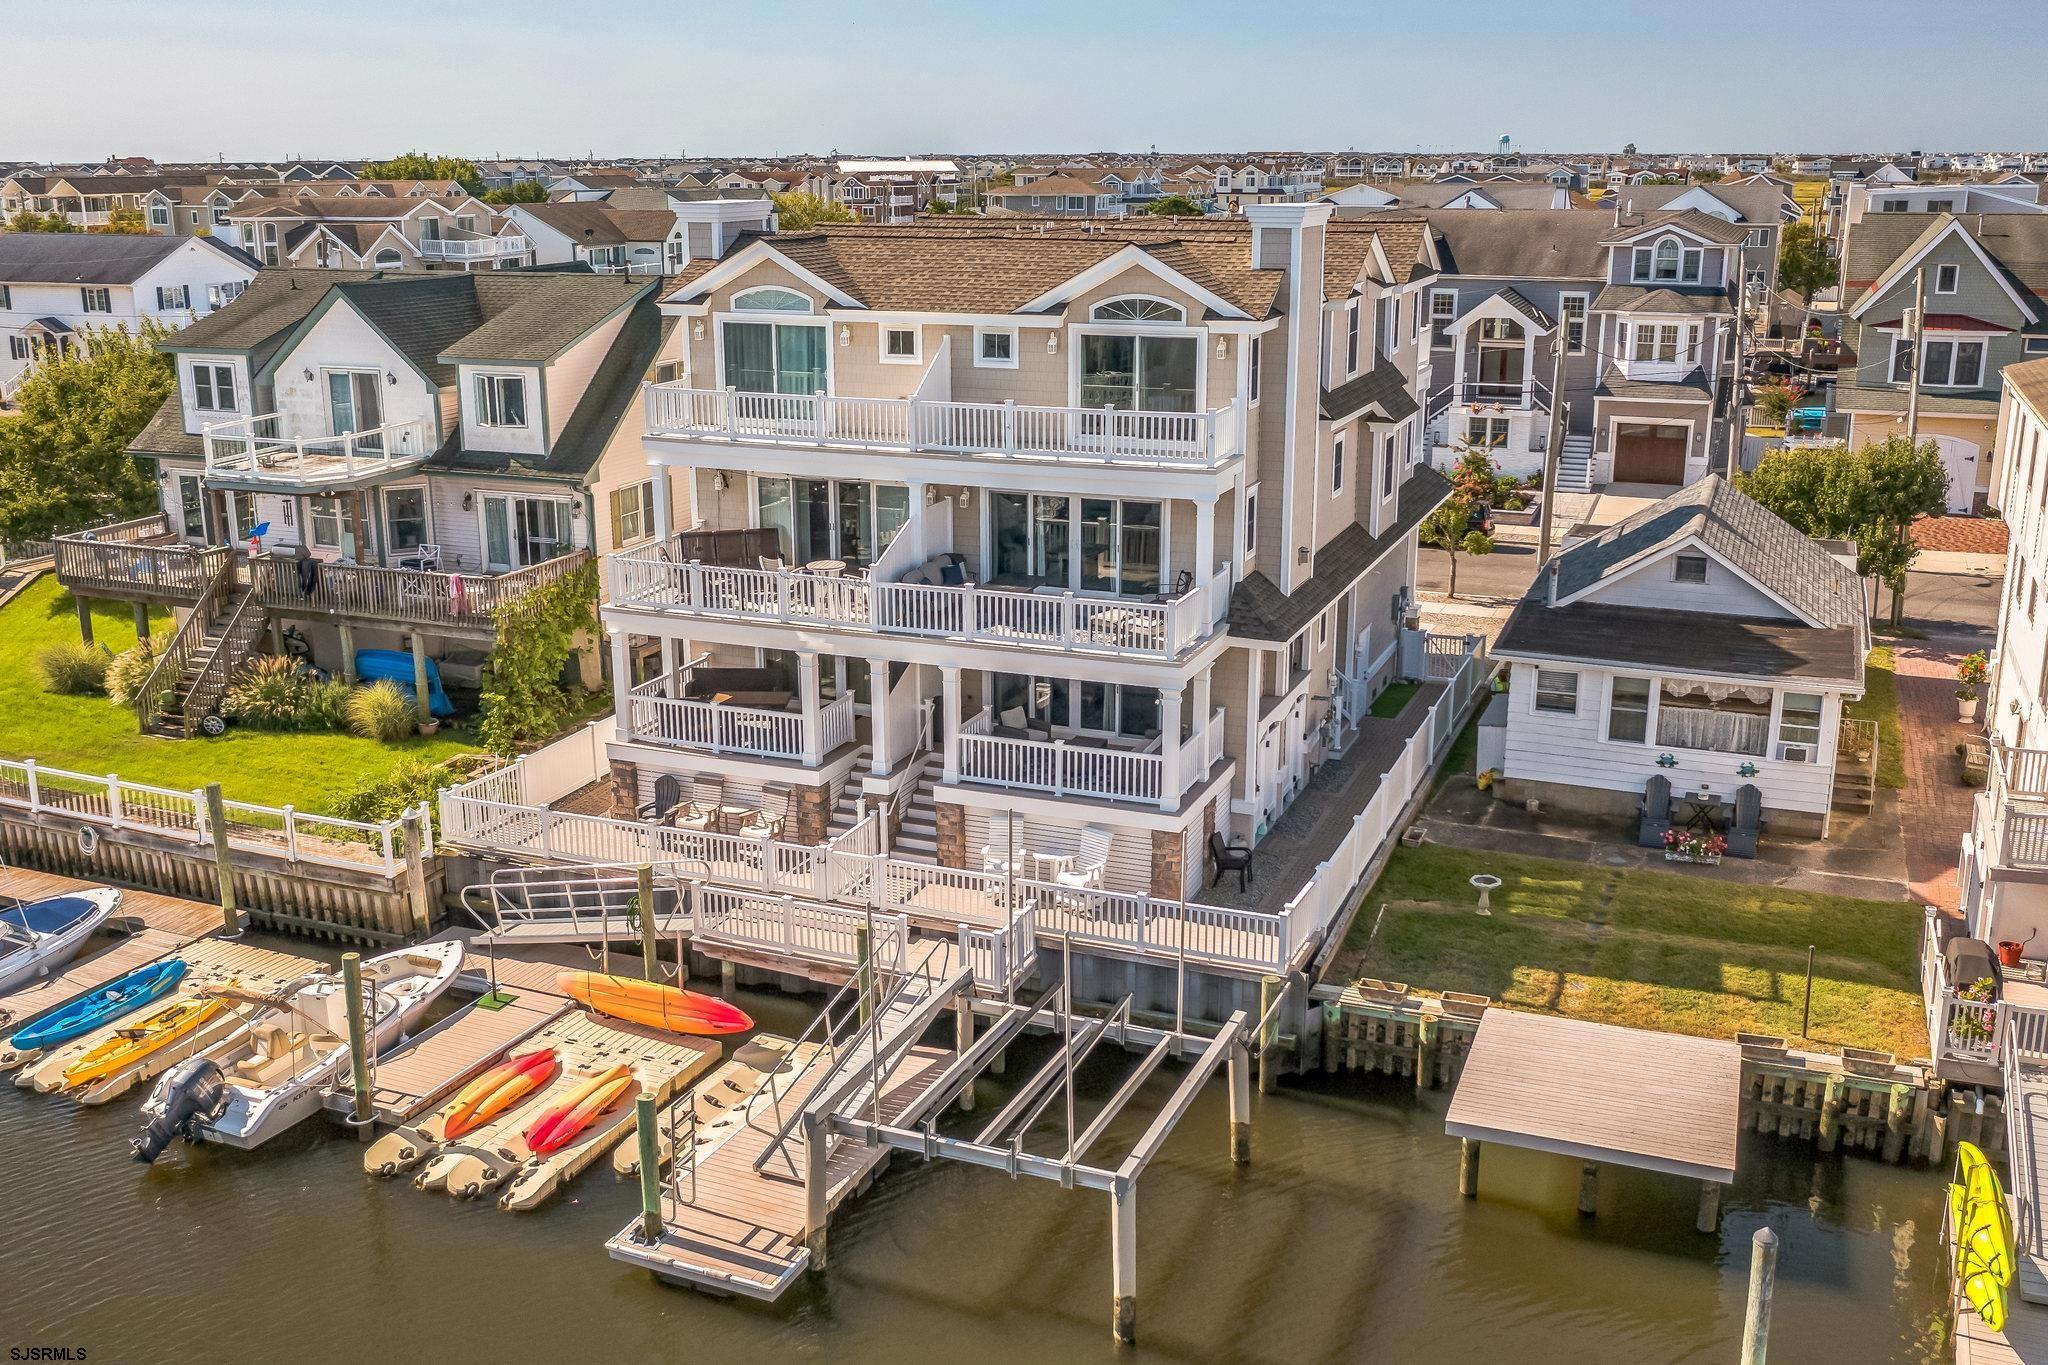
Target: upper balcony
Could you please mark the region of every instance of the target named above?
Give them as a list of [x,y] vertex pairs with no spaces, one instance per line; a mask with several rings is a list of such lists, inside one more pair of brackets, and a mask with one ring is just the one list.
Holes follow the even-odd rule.
[[489,262],[524,256],[530,249],[529,241],[521,235],[494,236],[463,232],[458,229],[443,237],[423,239],[419,244],[418,252],[422,260],[463,264]]
[[1991,760],[1991,787],[1981,799],[1992,818],[1979,825],[1987,840],[1986,857],[1991,868],[2048,869],[2048,749],[2008,747],[1994,739]]
[[205,480],[210,486],[252,490],[291,492],[338,490],[374,484],[418,468],[434,451],[426,421],[414,419],[332,436],[281,437],[283,419],[276,413],[215,423],[204,428]]
[[614,553],[608,559],[610,609],[758,623],[771,621],[859,634],[945,640],[1166,661],[1180,658],[1213,634],[1229,606],[1230,578],[1221,572],[1180,594],[1148,597],[1085,593],[1028,583],[946,585],[877,580],[858,571],[850,575],[726,566],[681,560],[679,545]]
[[1243,455],[1243,441],[1235,408],[1180,412],[1026,405],[1013,402],[965,402],[916,397],[904,399],[765,393],[696,388],[681,380],[647,386],[646,423],[650,437],[735,444],[917,453],[994,460],[1181,470],[1219,470]]

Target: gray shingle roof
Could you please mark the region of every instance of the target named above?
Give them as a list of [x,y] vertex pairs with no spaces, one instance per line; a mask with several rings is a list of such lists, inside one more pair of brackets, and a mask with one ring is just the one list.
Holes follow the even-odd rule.
[[1541,278],[1604,279],[1607,274],[1607,248],[1601,243],[1611,230],[1611,215],[1589,210],[1541,210],[1502,212],[1448,209],[1422,211],[1439,239],[1449,273],[1492,278]]
[[257,264],[243,252],[211,239],[123,234],[0,232],[0,282],[92,285],[131,284],[189,242],[197,239],[227,256],[252,266]]
[[1320,414],[1326,420],[1341,421],[1370,409],[1376,413],[1375,421],[1397,422],[1419,409],[1404,376],[1382,355],[1377,355],[1371,369],[1339,386],[1323,390],[1320,400]]
[[450,361],[541,363],[551,359],[630,301],[660,283],[658,277],[561,273],[489,272],[458,277],[473,282],[482,315],[481,323],[445,346],[440,358]]
[[1596,389],[1596,396],[1619,399],[1660,400],[1685,402],[1711,401],[1713,390],[1702,369],[1696,368],[1677,381],[1638,380],[1625,377],[1618,367],[1609,366]]
[[1315,553],[1312,576],[1291,594],[1283,592],[1262,572],[1251,572],[1233,591],[1226,619],[1231,636],[1242,639],[1284,642],[1305,627],[1389,551],[1406,542],[1424,518],[1450,495],[1450,482],[1437,471],[1424,467],[1416,469],[1401,487],[1394,522],[1378,537],[1354,522]]
[[[1643,558],[1693,538],[1820,627],[1852,627],[1864,620],[1860,586],[1853,573],[1789,524],[1737,490],[1719,475],[1708,475],[1556,557],[1557,598],[1568,599],[1621,572]],[[1532,598],[1545,588],[1540,579]]]
[[1549,609],[1536,600],[1523,599],[1496,640],[1494,654],[1505,657],[1524,656],[1565,661],[1594,661],[1655,670],[1863,685],[1862,632],[1850,625],[1815,630],[1796,623],[1667,609],[1584,602]]
[[1719,288],[1611,284],[1603,289],[1591,305],[1595,310],[1707,316],[1733,314],[1734,308],[1727,291]]

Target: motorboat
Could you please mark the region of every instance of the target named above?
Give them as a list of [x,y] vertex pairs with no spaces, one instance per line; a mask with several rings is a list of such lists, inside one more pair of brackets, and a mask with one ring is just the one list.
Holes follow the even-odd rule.
[[45,974],[69,960],[118,907],[122,892],[112,887],[95,887],[0,909],[0,995]]

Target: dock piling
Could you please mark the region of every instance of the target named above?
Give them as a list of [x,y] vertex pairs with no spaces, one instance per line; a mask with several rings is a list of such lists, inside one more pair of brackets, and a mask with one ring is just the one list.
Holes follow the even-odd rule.
[[1756,1230],[1752,1240],[1753,1250],[1741,1361],[1743,1365],[1765,1365],[1771,1306],[1778,1252],[1778,1238],[1774,1231],[1767,1227]]
[[873,998],[872,928],[866,923],[855,927],[855,961],[856,991],[859,1023],[865,1028],[872,1014]]
[[1111,1192],[1113,1263],[1113,1340],[1119,1346],[1130,1346],[1135,1344],[1136,1232],[1135,1221],[1136,1181],[1120,1179]]
[[642,1204],[640,1231],[643,1242],[651,1246],[660,1240],[663,1230],[660,1199],[660,1160],[657,1126],[657,1102],[652,1093],[643,1090],[636,1102],[636,1135]]
[[1459,1194],[1467,1199],[1477,1198],[1481,1150],[1481,1142],[1471,1138],[1461,1138],[1461,1147],[1458,1186]]
[[1695,1224],[1698,1231],[1705,1234],[1713,1234],[1719,1231],[1722,1199],[1722,1185],[1717,1181],[1707,1180],[1701,1182],[1698,1216]]
[[373,1116],[370,1088],[370,1057],[365,1018],[359,953],[351,951],[342,956],[342,971],[347,1010],[347,1022],[353,1103],[351,1121],[362,1135],[366,1136]]
[[207,784],[204,791],[209,833],[213,844],[218,898],[223,917],[223,937],[238,937],[242,929],[235,899],[234,875],[229,842],[229,831],[221,785],[216,782]]
[[805,1155],[804,1189],[805,1201],[805,1241],[810,1253],[809,1266],[813,1272],[823,1272],[827,1262],[827,1226],[830,1214],[829,1191],[829,1130],[822,1117],[806,1113],[801,1123]]
[[637,909],[643,960],[643,978],[651,983],[657,979],[657,954],[655,910],[654,878],[652,864],[642,863],[638,869]]
[[1598,1163],[1588,1161],[1583,1164],[1577,1202],[1577,1212],[1582,1217],[1594,1217],[1597,1211]]
[[1250,1090],[1250,1060],[1248,1046],[1240,1039],[1231,1046],[1227,1062],[1230,1118],[1230,1157],[1234,1164],[1248,1164],[1251,1154]]
[[[972,1001],[963,996],[954,1003],[956,1056],[964,1056],[971,1050],[974,1041],[975,1021]],[[961,1089],[958,1103],[961,1112],[972,1112],[975,1104],[975,1077],[970,1073]]]

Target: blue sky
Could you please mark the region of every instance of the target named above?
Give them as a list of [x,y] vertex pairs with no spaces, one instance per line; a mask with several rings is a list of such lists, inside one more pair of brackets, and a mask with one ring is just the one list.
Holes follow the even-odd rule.
[[1040,0],[1006,3],[755,0],[719,5],[522,0],[362,0],[315,6],[280,0],[48,0],[7,6],[8,67],[64,98],[10,102],[0,117],[0,158],[63,159],[139,153],[160,158],[358,156],[418,147],[476,156],[683,153],[706,156],[822,151],[1355,148],[1440,150],[1489,146],[1504,132],[1532,150],[1595,150],[1636,142],[1643,150],[2005,148],[2048,142],[2048,5],[2039,0],[1819,0],[1680,3],[1675,0],[1353,0],[1349,4]]

